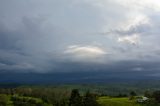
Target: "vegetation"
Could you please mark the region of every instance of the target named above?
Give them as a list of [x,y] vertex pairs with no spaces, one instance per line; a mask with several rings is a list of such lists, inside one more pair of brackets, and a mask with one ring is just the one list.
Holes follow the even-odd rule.
[[73,89],[71,93],[70,102],[69,101],[69,106],[82,106],[82,98],[79,93],[78,89]]
[[0,106],[6,106],[7,104],[8,99],[6,95],[4,94],[2,95],[0,95]]
[[[48,87],[40,86],[20,86],[22,87],[8,88],[0,88],[0,106],[160,106],[160,91],[158,90],[152,91],[148,90],[144,91],[144,94],[140,94],[135,91],[132,89],[126,93],[120,92],[115,95],[110,95],[103,92],[97,92],[94,90],[87,90],[87,88],[85,88],[77,89],[76,87],[70,86],[70,88],[67,86],[46,86]],[[146,100],[143,100],[144,95]]]
[[97,95],[95,94],[93,94],[88,91],[87,91],[84,97],[83,101],[83,105],[86,106],[98,106],[98,102],[96,101],[97,99]]
[[129,99],[125,97],[126,98],[119,98],[105,97],[101,97],[98,99],[98,103],[99,102],[101,106],[140,106],[142,105],[135,102],[137,101],[133,100],[129,100]]
[[18,88],[0,89],[0,106],[98,106],[95,95],[89,92],[81,96],[78,89],[74,89],[71,91],[65,90],[65,89],[47,88],[40,87],[40,88],[35,87],[37,88],[23,87]]

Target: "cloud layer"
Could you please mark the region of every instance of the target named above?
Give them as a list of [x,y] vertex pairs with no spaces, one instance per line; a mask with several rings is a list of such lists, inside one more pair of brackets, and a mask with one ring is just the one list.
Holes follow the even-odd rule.
[[3,1],[0,1],[0,72],[36,72],[40,73],[57,72],[81,71],[79,70],[90,71],[121,71],[129,72],[130,71],[144,72],[153,71],[153,73],[160,73],[158,64],[160,61],[160,40],[158,39],[160,34],[159,27],[160,29],[160,1],[158,0],[117,0],[63,0],[59,1],[55,0],[28,0],[14,1],[7,0]]

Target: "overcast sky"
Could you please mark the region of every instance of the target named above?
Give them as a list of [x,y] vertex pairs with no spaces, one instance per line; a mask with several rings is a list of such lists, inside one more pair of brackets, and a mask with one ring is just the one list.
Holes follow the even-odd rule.
[[124,71],[128,72],[131,71],[151,73],[151,75],[160,75],[160,0],[0,0],[0,72],[32,72],[43,73],[54,72],[99,71],[112,71],[110,72]]

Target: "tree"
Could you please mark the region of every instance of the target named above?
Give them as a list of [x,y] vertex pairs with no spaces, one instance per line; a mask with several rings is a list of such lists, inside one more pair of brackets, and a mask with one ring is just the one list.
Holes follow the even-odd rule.
[[130,100],[134,99],[134,96],[138,95],[133,91],[130,92],[130,97],[129,98]]
[[73,89],[71,93],[70,101],[69,102],[69,106],[83,106],[82,101],[82,99],[79,93],[78,89]]
[[83,99],[83,102],[84,106],[98,106],[98,104],[96,100],[96,96],[93,94],[92,94],[88,91],[87,91]]
[[136,96],[137,94],[133,91],[131,91],[130,94],[130,96]]
[[153,97],[159,104],[160,102],[160,91],[157,91],[153,92]]

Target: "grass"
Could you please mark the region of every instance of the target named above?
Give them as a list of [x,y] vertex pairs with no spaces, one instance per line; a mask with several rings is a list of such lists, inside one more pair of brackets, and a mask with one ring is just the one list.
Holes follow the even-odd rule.
[[142,105],[135,102],[135,100],[130,100],[127,98],[115,98],[105,97],[101,97],[98,99],[98,103],[102,106],[142,106]]

